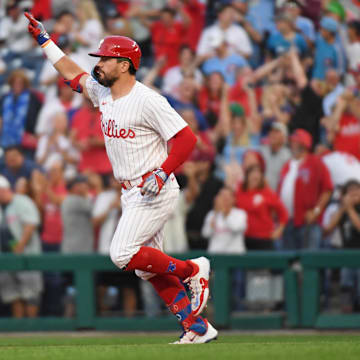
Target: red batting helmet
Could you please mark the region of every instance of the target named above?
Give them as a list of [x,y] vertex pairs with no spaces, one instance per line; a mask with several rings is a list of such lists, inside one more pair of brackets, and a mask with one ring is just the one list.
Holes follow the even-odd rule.
[[96,52],[89,53],[90,56],[99,57],[121,57],[129,59],[132,63],[136,71],[139,67],[141,56],[141,52],[140,48],[137,43],[133,40],[127,37],[123,36],[108,36],[100,41],[99,48]]

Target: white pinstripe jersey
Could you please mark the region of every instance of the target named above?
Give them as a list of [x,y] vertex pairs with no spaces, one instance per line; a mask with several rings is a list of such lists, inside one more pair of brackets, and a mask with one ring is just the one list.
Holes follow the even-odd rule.
[[167,141],[188,125],[170,105],[164,97],[137,81],[129,94],[114,101],[109,88],[103,87],[90,76],[86,82],[87,91],[95,107],[99,107],[101,114],[101,125],[105,140],[106,151],[112,165],[115,178],[119,181],[134,180],[146,173],[160,167],[167,157]]

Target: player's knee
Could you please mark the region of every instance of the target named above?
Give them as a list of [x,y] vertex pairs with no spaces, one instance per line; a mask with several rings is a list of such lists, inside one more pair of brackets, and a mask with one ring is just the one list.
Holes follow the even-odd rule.
[[114,246],[110,246],[110,256],[112,261],[115,265],[121,269],[125,269],[134,254],[133,252],[123,248]]

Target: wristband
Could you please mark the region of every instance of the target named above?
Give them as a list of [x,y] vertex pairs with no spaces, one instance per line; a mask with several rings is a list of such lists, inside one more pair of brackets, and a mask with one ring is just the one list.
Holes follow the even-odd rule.
[[65,54],[51,39],[49,39],[43,44],[41,46],[43,50],[47,57],[53,65],[59,61]]

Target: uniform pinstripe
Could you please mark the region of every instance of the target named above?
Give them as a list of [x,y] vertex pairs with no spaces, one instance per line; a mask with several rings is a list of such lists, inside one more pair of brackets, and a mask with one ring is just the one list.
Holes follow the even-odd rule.
[[[94,106],[99,107],[101,114],[101,126],[104,134],[106,150],[113,168],[114,176],[119,182],[130,181],[139,181],[144,174],[160,167],[167,157],[167,141],[187,125],[184,121],[169,104],[165,98],[137,81],[129,94],[114,101],[109,88],[105,88],[89,77],[86,82],[86,87]],[[154,198],[141,195],[138,187],[123,191],[122,202],[122,215],[114,235],[110,250],[112,261],[120,268],[125,267],[142,245],[151,246],[162,250],[164,224],[168,220],[176,205],[179,189],[176,179],[172,173],[158,196]],[[145,279],[153,275],[146,272],[136,271],[137,275]]]

